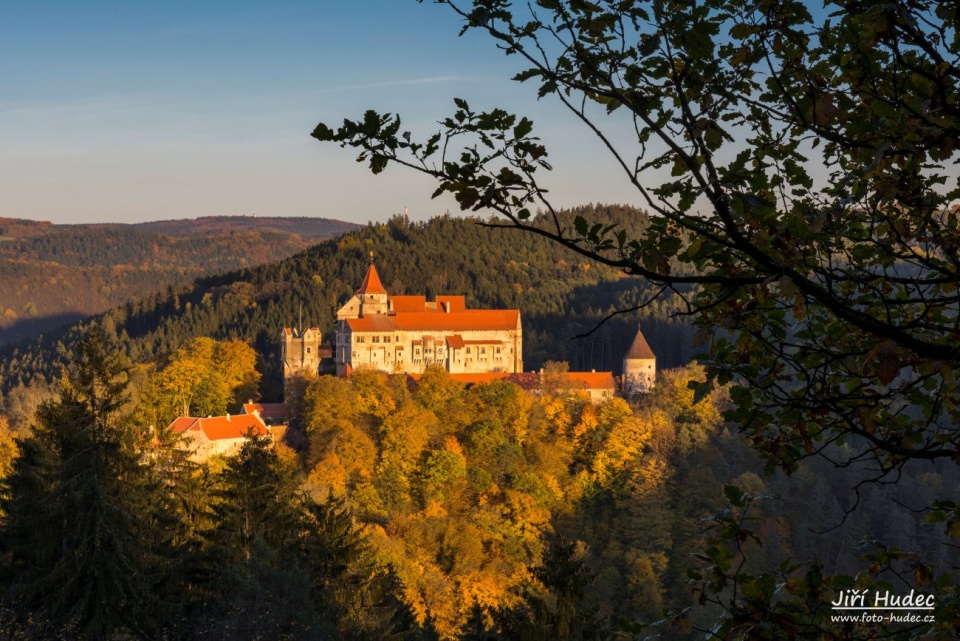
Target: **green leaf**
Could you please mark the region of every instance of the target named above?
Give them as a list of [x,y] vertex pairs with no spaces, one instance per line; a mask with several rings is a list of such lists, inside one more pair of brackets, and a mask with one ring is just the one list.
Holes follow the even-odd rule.
[[512,79],[515,81],[522,82],[535,77],[541,76],[542,72],[536,68],[532,68],[520,72],[514,75]]
[[742,23],[735,24],[730,30],[731,37],[737,40],[742,40],[750,36],[753,32],[753,28],[750,24]]
[[320,141],[333,141],[335,138],[333,130],[323,123],[319,123],[310,135]]
[[588,223],[584,217],[577,215],[574,220],[574,226],[578,234],[582,237],[586,237],[588,233]]
[[732,505],[738,507],[743,507],[746,503],[747,498],[746,494],[734,485],[725,485],[723,488],[723,492],[725,496]]
[[527,136],[532,131],[533,125],[532,121],[524,117],[519,122],[513,129],[514,138],[519,140]]

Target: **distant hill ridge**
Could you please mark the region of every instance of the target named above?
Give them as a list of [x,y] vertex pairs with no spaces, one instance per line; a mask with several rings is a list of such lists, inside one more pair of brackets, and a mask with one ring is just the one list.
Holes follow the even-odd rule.
[[307,217],[281,217],[250,215],[229,216],[225,215],[128,223],[107,222],[103,223],[75,223],[61,224],[45,221],[5,217],[0,217],[0,236],[14,239],[59,233],[66,231],[112,229],[127,229],[176,236],[205,233],[222,233],[232,231],[269,231],[291,233],[317,238],[326,238],[360,226],[356,224],[334,219]]
[[129,224],[119,223],[62,224],[0,217],[0,345],[9,345],[173,285],[185,284],[196,278],[282,259],[319,242],[358,227],[354,224],[332,219],[296,217],[219,216]]
[[193,219],[166,220],[138,223],[133,226],[143,230],[177,236],[216,231],[268,231],[280,233],[294,233],[305,237],[327,239],[359,226],[355,224],[331,219],[303,217],[226,216],[207,216]]

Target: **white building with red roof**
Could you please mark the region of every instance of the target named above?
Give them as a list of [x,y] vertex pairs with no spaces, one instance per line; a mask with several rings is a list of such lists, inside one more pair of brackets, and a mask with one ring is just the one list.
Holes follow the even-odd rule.
[[229,415],[203,418],[191,417],[179,417],[167,428],[174,433],[183,436],[185,446],[191,453],[190,458],[199,461],[204,461],[215,455],[231,456],[239,452],[248,436],[265,436],[270,434],[270,430],[258,414]]
[[435,364],[441,365],[451,373],[522,372],[522,331],[519,310],[467,310],[464,296],[437,296],[435,301],[428,302],[425,296],[391,296],[384,287],[375,267],[371,265],[359,289],[338,311],[334,353],[337,375],[346,375],[358,368],[369,368],[391,373],[418,373]]

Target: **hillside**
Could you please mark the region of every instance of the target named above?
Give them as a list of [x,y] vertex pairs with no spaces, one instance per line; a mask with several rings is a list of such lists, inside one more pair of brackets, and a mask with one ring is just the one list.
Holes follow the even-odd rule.
[[326,219],[294,218],[268,218],[236,216],[164,221],[134,224],[57,225],[47,222],[0,218],[0,346],[9,345],[68,324],[167,287],[188,283],[198,277],[274,261],[291,255],[323,239],[335,237],[357,225]]
[[[445,217],[414,225],[400,218],[345,233],[283,260],[198,280],[114,308],[96,319],[111,346],[145,367],[126,370],[115,360],[118,389],[129,380],[134,411],[113,422],[131,444],[130,461],[160,461],[155,475],[130,483],[152,466],[136,463],[127,477],[84,475],[108,480],[139,526],[124,541],[137,551],[153,545],[165,554],[134,556],[142,576],[164,576],[160,585],[142,583],[150,607],[172,592],[176,608],[158,609],[156,626],[172,639],[277,638],[292,629],[294,638],[371,638],[342,632],[308,636],[332,617],[327,595],[352,600],[337,625],[397,624],[395,639],[623,638],[636,621],[660,622],[642,630],[643,638],[701,639],[719,615],[692,592],[716,558],[729,559],[726,534],[744,554],[738,576],[789,578],[791,586],[837,573],[879,583],[895,575],[874,561],[875,540],[889,542],[898,564],[937,577],[940,587],[955,585],[956,551],[938,524],[911,513],[914,505],[960,498],[957,467],[946,461],[907,467],[894,483],[867,483],[874,470],[836,467],[831,461],[860,447],[856,438],[824,448],[825,457],[803,461],[789,474],[765,471],[764,462],[721,416],[733,401],[723,387],[698,400],[688,383],[704,378],[700,365],[675,368],[691,359],[692,331],[674,298],[613,318],[586,339],[570,340],[618,308],[634,306],[650,293],[648,283],[587,262],[534,235],[484,227],[481,220]],[[409,386],[405,379],[359,368],[350,379],[324,376],[290,390],[292,449],[250,441],[238,457],[196,469],[148,426],[169,424],[164,394],[181,375],[209,396],[190,400],[198,408],[222,389],[207,372],[225,370],[219,348],[250,371],[256,355],[246,344],[218,345],[202,336],[249,341],[259,353],[264,401],[277,400],[279,329],[299,317],[329,333],[337,304],[357,289],[372,255],[386,290],[399,294],[463,293],[470,307],[518,307],[522,313],[526,366],[535,370],[549,360],[568,360],[574,369],[617,369],[638,320],[658,357],[659,381],[654,391],[633,405],[614,397],[596,405],[559,384],[536,396],[507,381],[465,386],[436,368]],[[2,390],[50,379],[76,354],[84,323],[0,354]],[[33,501],[34,487],[15,471],[11,485],[32,500],[12,504],[6,520],[27,551],[56,540],[38,505],[54,505],[59,521],[79,530],[96,511],[61,502],[59,486]],[[563,597],[572,623],[594,635],[498,634],[488,628],[535,629],[537,608]],[[626,207],[592,207],[588,215],[643,226],[644,214]],[[86,422],[60,420],[58,413],[35,433],[82,435]],[[17,389],[6,398],[12,426],[31,394]],[[30,626],[44,625],[42,616],[16,618],[25,638],[46,638]],[[356,572],[378,581],[379,599],[367,594]],[[63,438],[82,452],[119,452]],[[744,530],[711,527],[735,514]],[[822,621],[830,615],[818,595],[810,601]],[[0,603],[0,620],[20,613]],[[238,537],[240,518],[254,535]],[[685,614],[672,625],[664,610]]]
[[[522,314],[525,367],[533,370],[550,360],[568,361],[573,369],[619,370],[622,357],[634,335],[637,320],[643,318],[644,332],[664,368],[686,363],[692,355],[690,326],[672,316],[676,304],[665,300],[643,310],[641,315],[617,316],[585,340],[572,338],[589,330],[614,309],[634,306],[649,289],[645,282],[579,260],[575,254],[533,235],[483,227],[474,219],[443,217],[424,223],[411,223],[399,218],[346,233],[279,262],[200,279],[191,285],[174,286],[108,311],[101,321],[131,359],[142,363],[163,357],[195,336],[249,340],[262,356],[263,392],[266,399],[279,397],[278,338],[281,327],[294,325],[302,312],[303,324],[318,325],[327,335],[333,328],[334,309],[360,285],[372,252],[387,290],[399,294],[465,294],[470,307],[520,308]],[[81,322],[64,331],[0,352],[0,375],[4,389],[54,377],[84,327]],[[626,207],[598,207],[593,214],[644,225],[643,214]]]

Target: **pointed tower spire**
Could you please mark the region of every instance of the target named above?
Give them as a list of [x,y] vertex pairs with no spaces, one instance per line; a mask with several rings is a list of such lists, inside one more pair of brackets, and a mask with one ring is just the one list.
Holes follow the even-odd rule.
[[374,265],[371,263],[366,275],[357,293],[360,304],[359,314],[361,317],[372,314],[386,314],[388,311],[388,294],[381,281]]
[[358,295],[369,294],[378,294],[387,295],[387,292],[382,284],[375,266],[371,262],[371,264],[361,285],[357,293]]
[[632,359],[655,359],[655,357],[639,326],[638,326],[636,335],[627,353],[625,358]]

